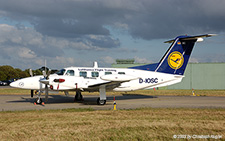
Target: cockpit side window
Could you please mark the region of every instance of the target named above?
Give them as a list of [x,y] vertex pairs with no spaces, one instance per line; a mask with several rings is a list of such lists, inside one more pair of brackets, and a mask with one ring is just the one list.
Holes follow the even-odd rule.
[[70,76],[74,76],[74,70],[67,70],[66,74],[64,75]]
[[58,75],[63,75],[64,74],[66,70],[65,69],[61,69],[61,70],[55,73]]

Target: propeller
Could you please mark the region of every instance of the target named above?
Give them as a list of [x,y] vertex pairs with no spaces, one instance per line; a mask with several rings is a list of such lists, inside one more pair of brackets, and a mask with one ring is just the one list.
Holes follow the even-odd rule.
[[[47,103],[48,99],[48,88],[49,80],[47,85],[47,82],[45,85],[45,100]],[[50,79],[49,78],[50,73],[51,75],[51,70],[49,70],[47,74],[46,74],[45,70],[43,74],[46,80]]]
[[48,92],[49,94],[48,90],[49,78],[49,77],[51,73],[51,71],[50,69],[46,75],[46,72],[44,71],[42,71],[44,78],[39,81],[44,84],[45,84],[45,102],[49,101],[48,100]]

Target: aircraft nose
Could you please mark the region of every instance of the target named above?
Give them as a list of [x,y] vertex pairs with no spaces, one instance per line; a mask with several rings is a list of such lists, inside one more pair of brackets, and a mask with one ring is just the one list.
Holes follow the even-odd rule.
[[18,88],[22,88],[24,86],[24,82],[17,80],[19,81],[17,81],[10,83],[10,86],[13,87]]
[[12,87],[18,87],[18,83],[15,81],[16,82],[11,82],[10,85]]

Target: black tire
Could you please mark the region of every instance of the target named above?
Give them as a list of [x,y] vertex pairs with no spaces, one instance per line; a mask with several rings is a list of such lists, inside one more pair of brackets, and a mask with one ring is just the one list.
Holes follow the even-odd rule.
[[77,92],[75,96],[75,101],[82,101],[83,100],[83,96],[82,96],[81,92]]
[[41,99],[37,98],[36,97],[36,101],[35,99],[36,104],[42,104],[42,99],[40,98]]
[[105,105],[106,104],[106,100],[100,100],[100,98],[97,99],[97,104],[100,105]]

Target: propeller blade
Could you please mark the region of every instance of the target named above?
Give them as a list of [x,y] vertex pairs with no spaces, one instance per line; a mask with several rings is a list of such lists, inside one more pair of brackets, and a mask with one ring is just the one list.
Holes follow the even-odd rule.
[[48,100],[48,87],[49,86],[45,85],[45,102],[49,101]]
[[43,69],[42,73],[45,78],[47,77],[47,75],[45,71]]
[[57,90],[59,89],[59,85],[58,83]]
[[51,69],[50,68],[47,74],[46,79],[49,79],[49,77],[51,73]]
[[33,76],[33,74],[32,69],[29,69],[29,73],[32,78]]

